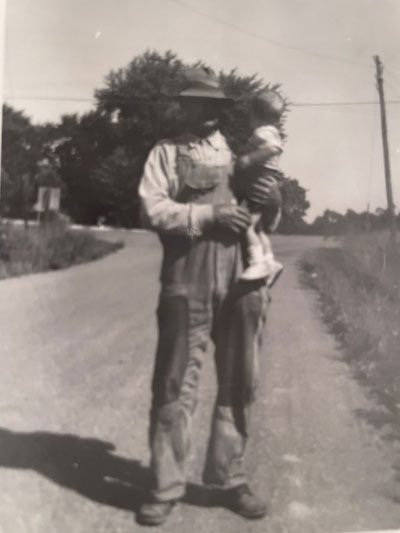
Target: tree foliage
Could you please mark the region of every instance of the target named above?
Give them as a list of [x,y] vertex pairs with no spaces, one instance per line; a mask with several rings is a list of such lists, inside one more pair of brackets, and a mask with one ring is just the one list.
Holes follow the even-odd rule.
[[3,105],[3,112],[2,171],[1,179],[2,183],[1,192],[1,210],[3,215],[25,217],[30,204],[34,201],[34,179],[38,162],[41,156],[41,148],[39,139],[36,131],[30,120],[21,112],[7,105]]
[[55,150],[60,166],[60,175],[66,190],[62,200],[62,207],[74,220],[88,224],[95,223],[98,216],[103,215],[104,207],[100,202],[99,188],[95,178],[94,171],[113,151],[118,144],[117,133],[114,126],[107,117],[95,110],[81,116],[73,115],[63,116],[60,123],[54,129],[52,133]]
[[[108,223],[126,226],[138,226],[138,187],[144,163],[151,148],[158,140],[182,133],[183,118],[174,96],[184,88],[186,83],[184,74],[186,67],[204,65],[204,63],[186,64],[171,51],[161,54],[154,51],[148,51],[130,61],[126,67],[112,71],[107,75],[103,86],[95,91],[96,105],[94,110],[82,115],[64,115],[59,123],[33,127],[24,115],[6,106],[4,113],[11,116],[5,120],[6,152],[10,153],[11,148],[22,151],[23,168],[14,169],[10,162],[11,176],[23,176],[26,168],[31,175],[36,175],[38,161],[45,156],[55,163],[63,184],[62,209],[78,222],[95,223],[100,217]],[[219,74],[225,93],[235,99],[235,104],[225,111],[221,127],[235,153],[243,151],[250,134],[248,115],[248,102],[251,95],[268,85],[257,76],[242,76],[235,70]],[[306,192],[296,180],[289,180],[285,187],[289,208],[282,223],[287,229],[301,223],[308,206]],[[5,162],[14,160],[12,155],[6,155]],[[280,91],[279,85],[271,85],[275,90]]]
[[[378,207],[374,212],[365,212],[358,213],[350,209],[343,214],[327,209],[322,215],[317,217],[309,227],[309,232],[326,236],[339,236],[351,232],[359,232],[375,230],[382,230],[389,226],[389,220],[388,211]],[[396,220],[397,227],[400,229],[400,213]]]
[[306,196],[306,190],[299,184],[298,180],[289,178],[284,181],[282,190],[283,202],[283,215],[278,230],[283,233],[303,233],[307,231],[307,224],[304,220],[307,211],[310,206],[310,204]]
[[27,220],[37,197],[37,190],[39,186],[62,186],[58,171],[58,161],[54,153],[52,145],[53,125],[36,126],[32,124],[30,119],[21,112],[14,109],[10,106],[4,104],[3,111],[2,173],[1,180],[1,214],[12,217],[21,217]]

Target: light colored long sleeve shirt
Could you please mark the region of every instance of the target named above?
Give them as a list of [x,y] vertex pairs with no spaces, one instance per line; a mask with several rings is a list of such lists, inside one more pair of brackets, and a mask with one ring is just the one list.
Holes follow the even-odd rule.
[[180,203],[175,200],[179,190],[179,179],[176,169],[176,158],[179,145],[184,145],[189,148],[191,157],[202,164],[220,166],[229,164],[232,159],[232,154],[222,134],[218,130],[203,140],[193,135],[185,135],[174,140],[164,140],[155,145],[148,156],[139,188],[139,196],[141,204],[141,217],[143,226],[160,233],[185,234],[194,237],[200,236],[213,219],[213,206],[209,204],[202,205],[187,203]]
[[272,125],[267,125],[265,126],[261,126],[255,129],[251,138],[250,141],[256,148],[260,148],[265,147],[269,149],[271,153],[271,155],[265,163],[266,168],[279,168],[279,157],[283,150],[283,143],[282,138],[277,128]]

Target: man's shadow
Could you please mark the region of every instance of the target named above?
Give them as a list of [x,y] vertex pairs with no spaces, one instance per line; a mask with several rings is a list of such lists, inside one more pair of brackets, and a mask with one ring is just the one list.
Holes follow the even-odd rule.
[[[22,433],[0,428],[0,468],[23,469],[35,471],[55,483],[73,491],[95,502],[121,509],[136,512],[141,504],[147,500],[151,481],[150,470],[138,461],[121,457],[113,453],[115,446],[108,442],[97,439],[79,437],[75,435],[42,432]],[[195,484],[188,484],[187,491],[183,501],[191,505],[207,507],[215,506],[220,504],[217,492]]]

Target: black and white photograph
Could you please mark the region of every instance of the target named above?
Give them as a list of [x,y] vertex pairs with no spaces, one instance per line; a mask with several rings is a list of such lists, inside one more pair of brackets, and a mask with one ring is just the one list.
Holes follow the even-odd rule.
[[2,112],[0,119],[0,533],[138,533],[150,530],[174,533],[400,533],[400,0],[0,0],[0,89]]

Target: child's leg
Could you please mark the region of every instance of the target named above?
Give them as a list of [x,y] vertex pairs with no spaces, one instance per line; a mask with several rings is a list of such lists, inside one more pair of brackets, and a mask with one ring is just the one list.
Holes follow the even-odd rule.
[[271,241],[268,235],[263,229],[261,224],[259,224],[257,228],[257,232],[258,238],[263,247],[263,250],[265,255],[273,258],[274,256],[272,249]]
[[252,217],[252,223],[246,232],[247,252],[247,258],[248,266],[242,274],[241,279],[244,280],[248,280],[263,279],[270,275],[271,269],[265,260],[265,252],[264,247],[260,238],[260,233],[259,231],[261,215],[260,213],[255,213],[251,215]]
[[251,264],[262,262],[264,253],[262,243],[259,236],[258,228],[260,225],[261,213],[251,213],[252,222],[248,229],[246,233],[247,249],[248,259],[248,263]]
[[281,274],[283,270],[283,266],[280,262],[275,259],[272,248],[271,241],[267,233],[262,229],[261,224],[259,224],[260,227],[258,233],[259,239],[263,246],[264,252],[264,258],[269,268],[269,273],[268,277],[267,282],[268,287],[272,287],[275,283]]
[[252,221],[246,233],[247,244],[249,246],[247,247],[263,245],[260,240],[258,228],[260,225],[261,213],[251,213],[251,219]]

